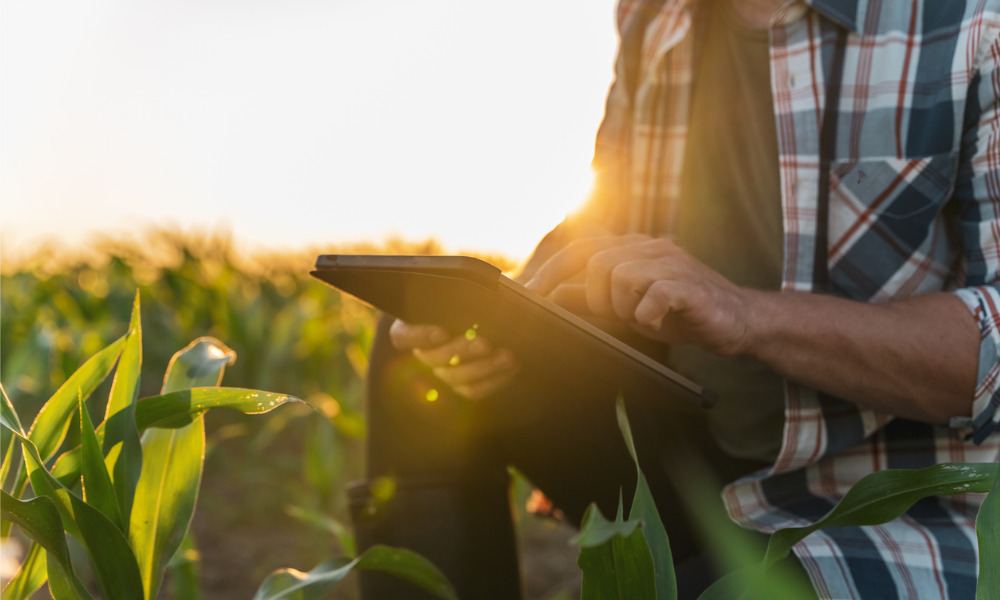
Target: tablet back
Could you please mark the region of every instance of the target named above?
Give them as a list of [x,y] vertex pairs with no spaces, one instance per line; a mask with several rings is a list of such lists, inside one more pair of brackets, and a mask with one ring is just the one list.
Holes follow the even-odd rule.
[[519,378],[535,388],[551,389],[553,393],[579,393],[608,395],[612,401],[620,390],[629,402],[674,402],[706,408],[714,404],[714,395],[708,390],[685,378],[630,346],[502,275],[499,269],[481,260],[461,256],[333,255],[318,257],[312,276],[384,312],[408,322],[439,325],[457,335],[484,336],[495,345],[511,348],[518,356],[523,367]]

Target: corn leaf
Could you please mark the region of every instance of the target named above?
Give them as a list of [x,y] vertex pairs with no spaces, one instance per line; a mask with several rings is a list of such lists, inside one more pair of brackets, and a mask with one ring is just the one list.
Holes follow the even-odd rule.
[[33,543],[16,574],[3,589],[1,596],[6,600],[23,600],[28,598],[47,581],[47,568],[46,553],[40,544]]
[[446,600],[458,600],[454,589],[441,572],[428,560],[409,550],[376,545],[371,547],[356,559],[338,558],[325,561],[306,574],[289,568],[278,570],[267,577],[252,600],[320,600],[335,585],[354,570],[371,570],[385,572],[408,581],[439,598]]
[[655,583],[653,559],[639,520],[623,521],[621,502],[615,522],[608,521],[600,512],[596,504],[590,504],[584,516],[580,534],[574,539],[581,547],[578,563],[583,575],[581,600],[655,600],[657,592]]
[[2,384],[0,384],[0,393],[3,401],[0,405],[0,424],[13,432],[25,437],[24,431],[17,414]]
[[[190,424],[177,429],[148,429],[142,438],[143,454],[142,472],[137,486],[129,528],[129,536],[138,559],[146,599],[156,598],[162,580],[163,570],[179,547],[189,527],[196,503],[203,465],[205,446],[204,420],[199,416]],[[213,338],[199,338],[175,355],[170,361],[162,389],[164,394],[195,386],[218,385],[225,367],[235,359],[234,353]]]
[[168,365],[162,388],[163,394],[189,388],[207,386],[216,386],[220,383],[225,367],[233,363],[236,357],[234,352],[216,339],[209,337],[202,337],[195,340],[173,356]]
[[130,519],[129,536],[138,559],[146,598],[155,598],[161,582],[163,569],[179,547],[189,526],[196,502],[201,478],[204,449],[204,423],[200,418],[186,428],[170,430],[150,429],[143,437],[143,465]]
[[984,600],[1000,598],[1000,466],[992,464],[994,473],[993,484],[979,511],[976,522],[977,537],[980,554],[979,576],[977,586],[977,599]]
[[191,423],[205,411],[214,408],[227,408],[237,410],[245,414],[259,414],[268,412],[279,406],[288,402],[298,402],[298,399],[287,395],[240,388],[201,387],[178,391],[159,396],[141,399],[137,404],[135,417],[138,430],[143,431],[151,427],[166,428],[178,428]]
[[126,337],[122,337],[105,348],[88,360],[60,387],[39,412],[27,436],[36,447],[44,462],[53,457],[65,438],[80,397],[86,400],[111,371],[126,341]]
[[136,487],[141,473],[142,461],[142,450],[140,437],[135,425],[135,403],[138,395],[142,357],[142,341],[139,292],[136,291],[128,334],[115,374],[105,414],[105,427],[103,439],[103,451],[114,486],[116,504],[123,523],[128,523]]
[[[215,408],[228,408],[247,414],[263,414],[286,403],[302,401],[295,397],[252,389],[235,388],[201,387],[141,399],[136,404],[134,416],[136,429],[141,433],[152,427],[163,428],[178,428],[190,424],[205,411]],[[65,485],[80,477],[80,448],[75,448],[60,455],[52,469],[52,475]],[[127,413],[120,411],[96,428],[97,440],[105,440],[105,430],[112,426],[112,422],[130,418]]]
[[[0,403],[0,423],[12,432],[16,432],[24,436],[24,431],[17,414],[2,384],[0,384],[0,395],[3,399]],[[13,459],[15,454],[16,438],[12,435],[4,451],[3,459],[0,468],[0,484],[6,484],[11,468],[15,466],[15,478],[20,478],[19,463],[15,463]],[[10,529],[5,524],[0,530],[0,537],[7,537]]]
[[30,440],[15,433],[21,441],[28,473],[34,493],[38,496],[45,496],[52,500],[62,520],[63,529],[81,541],[92,565],[104,598],[109,600],[121,598],[130,600],[141,597],[142,588],[135,556],[121,531],[99,511],[71,493],[45,469],[38,450]]
[[47,561],[47,572],[50,591],[55,600],[90,598],[74,572],[59,512],[51,499],[47,497],[39,497],[26,501],[19,501],[3,491],[1,498],[0,509],[3,518],[17,524],[23,532],[45,550],[52,559]]
[[81,430],[81,472],[83,487],[84,500],[107,517],[120,531],[124,531],[123,523],[113,484],[106,468],[100,445],[98,441],[86,405],[80,400],[79,407]]
[[813,524],[805,527],[779,530],[770,537],[764,563],[769,566],[787,556],[795,544],[814,531],[827,527],[860,526],[884,523],[899,517],[917,501],[927,496],[950,495],[971,492],[988,492],[996,471],[996,464],[958,464],[947,463],[916,470],[885,470],[869,474],[855,484],[833,509]]
[[647,543],[653,560],[657,600],[675,600],[677,596],[676,577],[674,572],[672,555],[667,534],[646,479],[639,465],[633,437],[621,394],[619,394],[616,406],[616,414],[619,427],[629,452],[636,466],[637,474],[637,482],[628,520],[641,520],[643,529],[643,536]]

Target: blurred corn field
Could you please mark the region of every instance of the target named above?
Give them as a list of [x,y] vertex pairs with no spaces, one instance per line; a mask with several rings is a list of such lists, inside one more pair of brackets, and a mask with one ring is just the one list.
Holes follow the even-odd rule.
[[[239,357],[226,372],[223,385],[272,390],[304,399],[308,402],[257,420],[235,412],[216,411],[206,418],[208,442],[204,481],[193,525],[195,544],[184,556],[200,571],[204,598],[248,598],[268,573],[277,567],[310,567],[331,555],[342,554],[351,541],[346,526],[345,482],[363,477],[362,441],[364,436],[363,381],[376,316],[373,310],[309,278],[308,273],[317,254],[327,252],[441,254],[435,242],[413,243],[391,240],[376,246],[327,247],[292,254],[243,256],[226,236],[189,236],[153,231],[141,242],[105,239],[74,255],[43,249],[16,264],[0,264],[0,377],[22,419],[29,423],[49,395],[88,358],[125,332],[137,288],[141,297],[144,344],[141,397],[157,394],[170,356],[195,338],[207,335],[223,340]],[[513,266],[501,257],[483,257],[504,269]],[[104,407],[95,402],[89,408],[93,415],[103,414]],[[93,399],[107,397],[107,381]]]

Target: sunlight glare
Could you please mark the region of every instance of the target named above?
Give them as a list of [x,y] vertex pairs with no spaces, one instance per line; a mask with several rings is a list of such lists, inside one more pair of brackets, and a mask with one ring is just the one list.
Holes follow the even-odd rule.
[[0,178],[4,239],[11,233],[24,245],[45,236],[69,243],[84,243],[96,232],[137,232],[154,223],[175,229],[220,228],[257,249],[380,240],[395,235],[412,241],[438,238],[447,252],[496,252],[524,259],[537,241],[585,198],[591,177],[589,164],[614,60],[613,0],[517,0],[501,5],[456,0],[387,3],[131,3],[109,0],[83,4],[56,0],[45,3],[9,3],[0,26],[3,49]]

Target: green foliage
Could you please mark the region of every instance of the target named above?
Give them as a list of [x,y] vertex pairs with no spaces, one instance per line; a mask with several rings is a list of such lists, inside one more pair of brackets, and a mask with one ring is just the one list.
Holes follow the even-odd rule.
[[[157,343],[147,345],[141,358],[140,396],[156,395],[172,353],[202,334],[224,340],[242,359],[227,368],[227,378],[245,387],[284,390],[303,398],[322,393],[334,398],[345,411],[361,412],[359,373],[371,342],[373,312],[307,277],[315,254],[246,258],[225,239],[201,239],[161,233],[139,243],[104,241],[86,254],[71,256],[36,256],[17,266],[5,266],[0,281],[0,353],[3,357],[0,376],[22,416],[32,417],[45,399],[42,392],[59,386],[87,358],[116,339],[129,325],[127,318],[138,288],[144,310],[144,337]],[[69,384],[71,403],[75,405],[77,384]]]
[[[317,252],[248,257],[223,238],[210,239],[164,233],[149,235],[140,242],[102,241],[75,255],[42,252],[16,265],[4,264],[0,276],[0,377],[27,429],[54,389],[64,385],[68,397],[58,424],[68,427],[61,448],[79,448],[78,390],[83,392],[114,481],[123,520],[128,523],[132,508],[124,503],[134,495],[127,482],[138,482],[139,437],[129,437],[128,427],[113,433],[113,425],[132,421],[119,409],[135,410],[139,433],[145,430],[149,397],[170,397],[156,402],[211,403],[211,399],[196,391],[185,397],[159,393],[172,353],[202,335],[222,339],[241,359],[226,368],[226,384],[247,389],[277,389],[306,400],[315,410],[303,404],[292,405],[266,419],[250,418],[252,397],[235,411],[216,411],[206,420],[205,473],[194,529],[205,527],[202,557],[213,580],[249,597],[262,577],[279,565],[314,565],[330,552],[330,545],[351,545],[351,535],[334,536],[317,521],[306,522],[287,516],[286,505],[345,521],[347,512],[343,491],[347,481],[362,477],[363,380],[374,329],[374,311],[307,277]],[[121,350],[115,379],[107,378],[96,389],[67,380],[82,363],[139,325],[126,319],[137,298],[142,300],[144,349],[133,342]],[[213,532],[238,527],[261,553],[273,536],[283,536],[288,550],[282,556],[270,555],[251,571],[223,580],[218,571],[235,572],[235,558],[212,549],[223,540]],[[10,466],[0,476],[8,491],[19,477],[22,488],[28,484],[23,468],[18,472],[20,445],[4,432],[0,437]],[[71,486],[79,473],[77,453],[61,453],[51,471],[60,481]],[[439,253],[437,246],[394,243],[387,246],[355,249],[364,252]],[[236,490],[252,490],[237,506],[226,500]],[[190,421],[195,408],[175,418]],[[131,368],[137,376],[122,377]],[[157,427],[175,426],[158,420]]]
[[770,539],[764,561],[768,567],[790,553],[792,546],[814,531],[828,527],[872,525],[888,522],[900,516],[917,501],[928,496],[941,496],[962,493],[984,493],[989,491],[997,470],[994,464],[941,464],[918,470],[885,470],[869,474],[852,487],[840,502],[819,520],[807,527],[785,529],[774,533]]
[[336,558],[325,561],[307,573],[286,569],[275,571],[264,582],[252,600],[320,600],[336,584],[353,571],[364,570],[382,571],[406,580],[444,600],[458,600],[453,587],[434,565],[422,557],[408,550],[375,545],[356,558]]
[[637,483],[628,520],[623,522],[623,505],[619,502],[619,512],[614,522],[608,521],[593,503],[585,512],[580,534],[572,541],[582,547],[578,563],[583,573],[582,593],[584,600],[606,598],[629,598],[657,600],[673,600],[678,596],[668,538],[650,489],[639,463],[623,399],[620,394],[615,405],[619,428],[637,470]]
[[603,600],[610,599],[633,600],[656,600],[658,591],[652,554],[641,529],[642,522],[637,519],[623,520],[621,504],[615,521],[608,521],[600,512],[597,506],[592,504],[585,513],[580,534],[575,540],[581,547],[578,564],[583,573],[582,600]]
[[[699,600],[730,600],[736,598],[799,598],[804,594],[796,588],[797,582],[788,580],[781,574],[780,561],[790,554],[793,546],[815,531],[830,527],[875,525],[888,522],[902,515],[921,498],[967,493],[988,493],[978,516],[976,526],[980,550],[980,573],[976,598],[995,598],[1000,585],[1000,469],[997,464],[941,464],[918,470],[886,470],[872,473],[858,481],[828,513],[810,526],[780,530],[771,535],[763,561],[748,565],[745,548],[737,535],[735,557],[730,556],[729,563],[747,565],[733,570],[704,591]],[[653,550],[656,543],[666,543],[666,535],[640,468],[639,481],[628,521],[623,521],[621,502],[615,522],[607,521],[593,504],[588,508],[580,534],[574,540],[581,548],[579,565],[583,571],[583,598],[676,598],[676,585],[663,593],[664,575],[658,572],[654,578],[651,560],[668,575],[671,584],[675,584],[674,575]],[[706,497],[697,478],[689,479],[696,472],[686,471],[685,481],[691,482],[686,503],[710,539],[722,530],[698,506]],[[626,444],[638,468],[638,461],[622,398],[618,398],[617,406],[619,425]],[[717,540],[717,545],[729,544],[732,538]]]
[[[82,584],[66,539],[67,532],[80,542],[103,599],[156,598],[163,571],[188,531],[200,482],[206,435],[200,415],[210,406],[247,407],[254,412],[264,412],[293,399],[251,390],[212,390],[210,402],[190,401],[205,392],[190,386],[219,384],[224,367],[232,361],[233,353],[214,340],[203,337],[175,355],[167,370],[162,391],[168,394],[144,403],[135,401],[141,355],[141,332],[137,297],[127,334],[83,364],[40,410],[29,433],[24,431],[17,411],[4,389],[0,425],[11,440],[5,447],[3,480],[5,484],[14,465],[13,450],[19,445],[24,468],[3,491],[2,515],[5,533],[14,523],[35,543],[19,573],[3,590],[7,598],[24,598],[48,579],[50,593],[56,600],[90,598],[90,593]],[[118,362],[106,420],[95,429],[84,401],[112,371]],[[56,478],[47,463],[59,450],[73,421],[79,422],[79,446],[66,451],[58,462],[61,478]],[[139,439],[138,415],[144,415],[145,434],[139,447],[126,448],[129,439]],[[115,468],[127,460],[135,460],[142,468]],[[22,499],[28,482],[34,498]],[[164,421],[171,429],[150,427]]]
[[980,508],[977,518],[976,525],[978,544],[980,555],[980,567],[977,588],[977,600],[984,600],[995,598],[1000,598],[1000,465],[993,465],[994,471],[992,487]]

